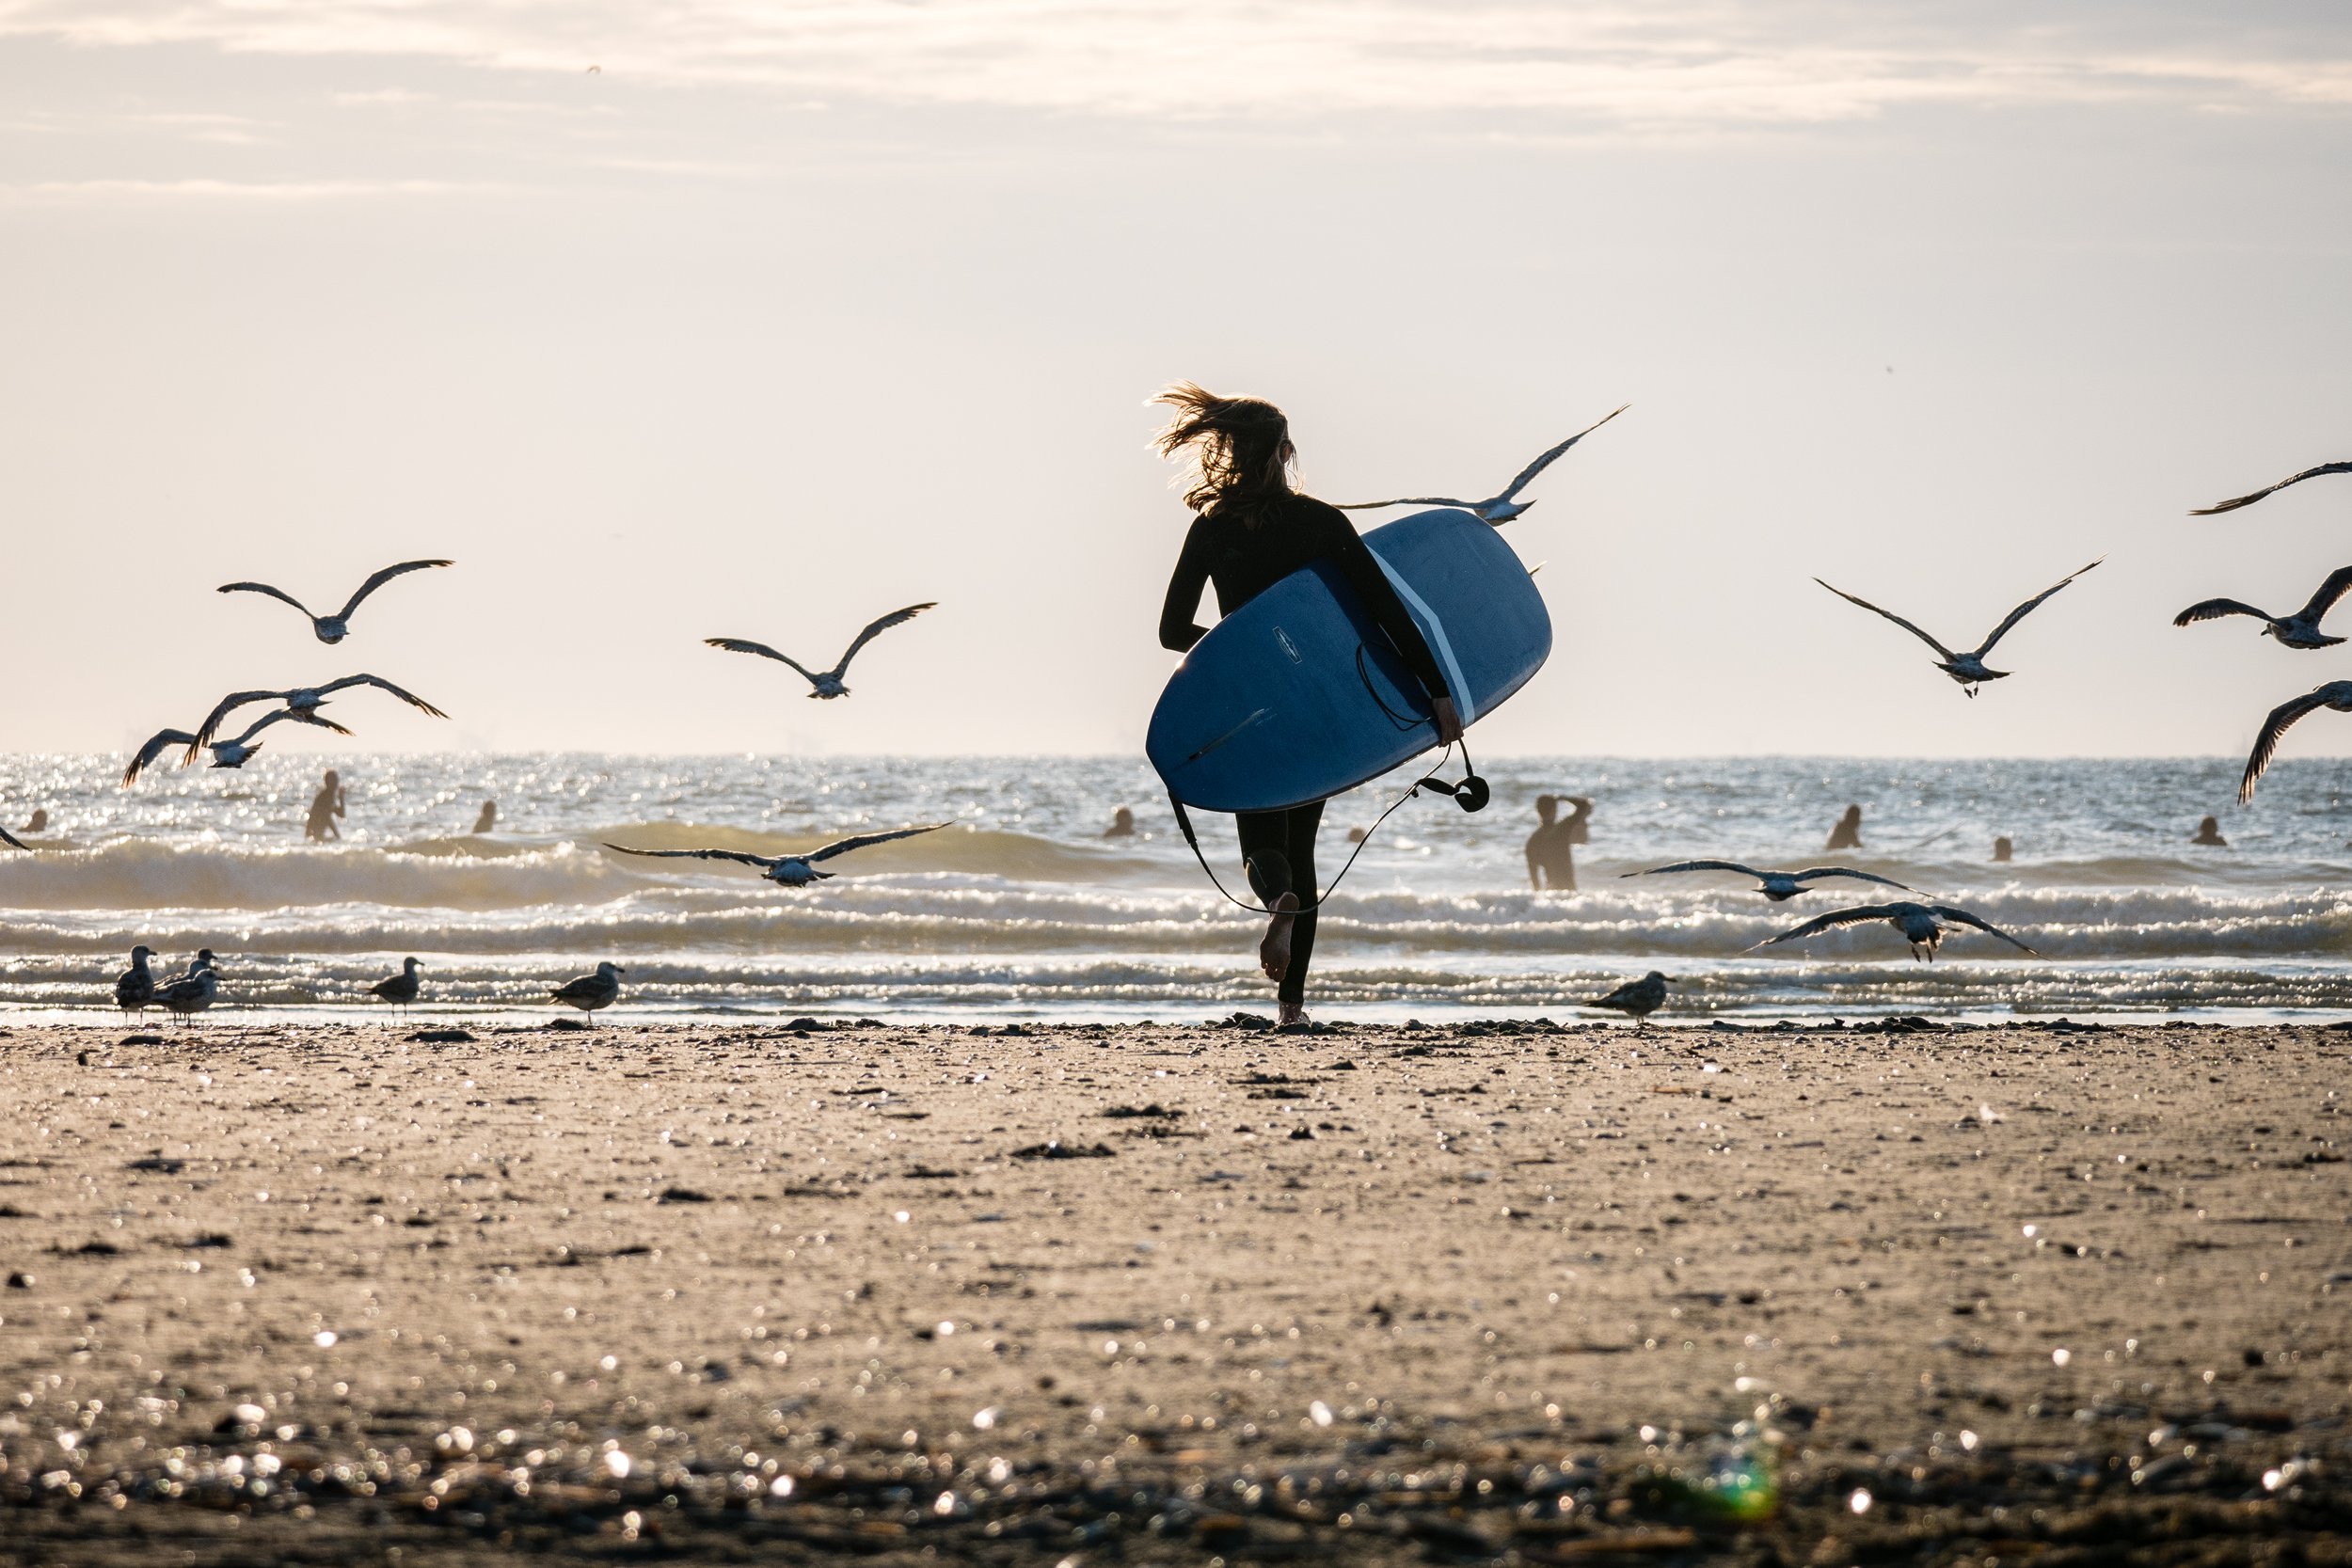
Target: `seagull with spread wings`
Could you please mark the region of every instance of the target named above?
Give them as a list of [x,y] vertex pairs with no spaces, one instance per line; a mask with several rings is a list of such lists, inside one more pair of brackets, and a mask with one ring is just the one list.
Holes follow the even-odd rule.
[[1937,664],[1973,699],[1977,683],[2005,677],[2012,673],[1990,669],[1982,662],[2004,635],[2035,608],[2080,576],[2103,562],[2100,558],[2015,608],[1974,651],[1956,654],[1913,623],[1855,595],[1837,589],[1818,578],[1813,579],[1836,595],[1895,623],[1926,642],[1941,657]]
[[386,582],[401,575],[423,569],[453,565],[450,560],[434,559],[405,562],[379,570],[368,578],[336,614],[325,616],[317,615],[299,601],[277,587],[255,581],[242,581],[219,586],[217,593],[251,592],[262,594],[289,604],[311,619],[314,635],[322,643],[336,644],[349,634],[348,621],[363,600]]
[[783,886],[798,888],[835,874],[816,869],[813,864],[857,849],[933,832],[947,824],[931,825],[848,837],[803,854],[771,857],[746,852],[714,848],[670,850],[639,849],[609,843],[605,847],[621,853],[652,858],[685,858],[728,861],[761,868],[763,877]]
[[2262,635],[2273,637],[2289,648],[2311,650],[2344,643],[2347,639],[2323,634],[2318,623],[2352,586],[2352,565],[2333,571],[2300,610],[2280,617],[2240,601],[2227,598],[2209,599],[2184,610],[2173,621],[2175,626],[2233,615],[2249,615],[2266,622]]
[[[268,713],[233,739],[206,742],[214,756],[210,766],[218,768],[239,768],[262,748],[253,737],[273,723],[289,720],[326,729],[340,736],[348,736],[353,732],[313,712],[308,714],[283,707]],[[182,765],[187,767],[199,743],[194,734],[167,728],[149,739],[128,764],[120,781],[127,787],[169,747],[182,746],[190,749]]]
[[1803,940],[1834,928],[1879,921],[1892,925],[1910,943],[1914,959],[1919,959],[1925,947],[1925,961],[1931,961],[1940,943],[1953,927],[1967,927],[1992,934],[2027,953],[2040,956],[2026,943],[1963,910],[1952,906],[1926,905],[1907,901],[1880,905],[1854,907],[1820,915],[1794,928],[1752,946],[1748,952],[1787,942]]
[[1527,466],[1502,493],[1482,500],[1467,500],[1455,498],[1429,497],[1408,497],[1370,503],[1345,503],[1340,510],[1369,510],[1399,505],[1454,506],[1467,510],[1498,527],[1523,514],[1534,502],[1518,502],[1517,495],[1549,465],[1585,436],[1615,418],[1630,405],[1622,405],[1602,420],[1548,450]]
[[1738,863],[1719,860],[1694,860],[1619,875],[1629,877],[1703,871],[1724,871],[1756,878],[1761,885],[1754,890],[1775,903],[1816,890],[1804,884],[1812,879],[1835,877],[1864,880],[1909,891],[1916,890],[1883,877],[1837,866],[1820,866],[1791,872],[1759,870]]
[[223,721],[238,707],[263,701],[275,701],[298,716],[315,715],[330,693],[359,686],[370,686],[383,689],[428,715],[447,719],[445,712],[384,678],[365,673],[349,676],[314,688],[236,692],[227,697],[210,713],[189,748],[185,761],[193,762],[195,751],[211,743]]
[[2279,705],[2268,714],[2249,758],[2237,795],[2241,804],[2251,802],[2257,784],[2270,765],[2283,733],[2303,717],[2323,708],[2352,713],[2352,680],[2336,680],[2317,686],[2309,693]]
[[2302,471],[2260,490],[2190,512],[2189,515],[2212,515],[2250,505],[2279,491],[2306,480],[2328,475],[2352,473],[2352,462],[2334,462],[2321,465]]
[[776,649],[759,642],[731,638],[706,638],[706,644],[728,651],[756,655],[787,664],[811,682],[810,698],[830,700],[850,694],[843,678],[850,662],[866,642],[884,630],[902,624],[934,606],[936,601],[908,606],[878,618],[864,628],[830,671],[813,672]]

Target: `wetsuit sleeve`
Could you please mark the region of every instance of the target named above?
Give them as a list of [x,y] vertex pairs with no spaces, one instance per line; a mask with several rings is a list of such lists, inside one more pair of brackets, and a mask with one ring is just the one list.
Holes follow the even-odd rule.
[[1194,622],[1200,601],[1209,578],[1206,521],[1197,516],[1188,533],[1170,580],[1160,623],[1160,641],[1166,649],[1185,653],[1206,634],[1206,629]]
[[1327,555],[1335,561],[1428,697],[1453,696],[1421,628],[1412,618],[1375,557],[1343,514],[1322,502],[1312,502],[1317,532],[1328,536]]

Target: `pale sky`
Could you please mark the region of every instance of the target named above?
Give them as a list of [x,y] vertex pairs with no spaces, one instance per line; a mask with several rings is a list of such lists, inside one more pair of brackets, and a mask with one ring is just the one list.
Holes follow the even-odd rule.
[[[1532,0],[1200,0],[1184,7],[1062,0],[0,0],[0,507],[8,521],[0,750],[119,750],[241,688],[382,673],[456,714],[447,724],[364,697],[338,705],[364,749],[1134,752],[1167,670],[1154,623],[1185,518],[1148,442],[1152,389],[1179,376],[1273,398],[1291,411],[1308,488],[1333,500],[1497,487],[1533,453],[1625,402],[1634,406],[1544,476],[1510,533],[1553,608],[1556,651],[1537,681],[1472,733],[1489,752],[2242,753],[2268,706],[2352,669],[2352,651],[2282,651],[2244,620],[2174,630],[2179,608],[2221,594],[2289,609],[2352,555],[2352,479],[2320,480],[2222,519],[2183,514],[2352,450],[2352,21],[2341,4],[1547,4]],[[1969,646],[2019,600],[2101,554],[2107,562],[2012,631],[1993,662],[2018,673],[1969,703],[1905,634],[1816,588],[1817,574]],[[923,598],[942,607],[863,653],[846,703],[805,703],[789,670],[701,647],[705,635],[749,636],[825,663],[873,613]],[[459,563],[389,586],[330,650],[281,605],[211,589],[249,576],[335,603],[373,566],[429,554]],[[2352,752],[2352,724],[2326,714],[2296,728],[2285,754]]]

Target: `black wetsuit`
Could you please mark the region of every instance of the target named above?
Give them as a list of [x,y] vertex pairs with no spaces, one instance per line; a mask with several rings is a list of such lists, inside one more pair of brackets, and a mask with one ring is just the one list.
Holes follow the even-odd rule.
[[[1311,497],[1290,495],[1259,504],[1249,524],[1232,518],[1214,507],[1195,517],[1170,581],[1159,630],[1164,647],[1187,652],[1207,631],[1193,620],[1204,584],[1215,583],[1221,615],[1230,615],[1267,588],[1316,561],[1331,560],[1365,605],[1426,694],[1444,695],[1447,689],[1428,645],[1378,563],[1342,512]],[[1302,904],[1312,905],[1319,895],[1312,851],[1324,804],[1319,800],[1285,811],[1238,814],[1235,825],[1254,891],[1269,905],[1284,892],[1295,893]],[[1311,909],[1295,925],[1289,966],[1278,990],[1279,1001],[1300,1003],[1315,940],[1316,911]]]

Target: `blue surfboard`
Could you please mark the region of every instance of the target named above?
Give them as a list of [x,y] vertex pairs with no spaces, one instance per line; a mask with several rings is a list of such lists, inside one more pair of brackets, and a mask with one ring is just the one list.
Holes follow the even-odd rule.
[[[1275,810],[1329,798],[1393,768],[1437,743],[1427,700],[1359,597],[1331,562],[1317,562],[1275,584],[1213,627],[1171,675],[1150,721],[1146,752],[1176,800],[1218,813]],[[1466,726],[1511,696],[1542,667],[1552,644],[1549,613],[1523,563],[1495,528],[1465,510],[1417,513],[1363,535],[1431,647]]]

